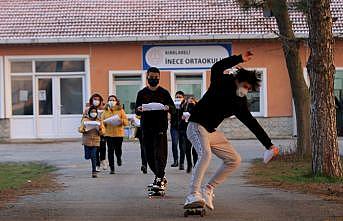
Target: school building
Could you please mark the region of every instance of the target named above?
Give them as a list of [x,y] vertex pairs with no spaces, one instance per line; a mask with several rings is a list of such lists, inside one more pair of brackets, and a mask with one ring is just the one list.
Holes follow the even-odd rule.
[[[219,59],[251,49],[255,55],[253,60],[241,66],[257,70],[261,73],[262,85],[260,91],[248,94],[251,111],[272,138],[289,137],[295,134],[294,114],[289,79],[281,44],[274,32],[277,28],[274,18],[264,16],[263,12],[258,10],[245,11],[240,9],[234,0],[221,1],[183,0],[143,0],[139,1],[123,0],[65,0],[45,1],[13,0],[0,2],[0,139],[72,138],[80,137],[76,129],[79,125],[82,111],[92,93],[97,92],[106,97],[110,94],[116,94],[120,99],[127,113],[133,113],[137,91],[146,85],[145,71],[150,66],[155,66],[161,69],[161,84],[173,94],[178,90],[182,90],[187,94],[200,98],[209,85],[210,67]],[[332,0],[332,16],[338,19],[334,24],[334,33],[336,37],[335,54],[335,63],[337,70],[335,84],[335,94],[340,103],[343,98],[343,2],[339,0]],[[310,51],[306,42],[308,32],[305,18],[300,12],[290,9],[293,27],[297,37],[304,40],[301,46],[301,58],[306,78],[306,62]],[[228,137],[239,138],[255,137],[234,117],[226,120],[220,127]]]

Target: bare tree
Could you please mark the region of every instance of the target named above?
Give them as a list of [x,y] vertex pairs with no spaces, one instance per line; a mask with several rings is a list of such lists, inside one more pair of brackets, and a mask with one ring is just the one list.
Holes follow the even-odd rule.
[[278,28],[278,33],[275,32],[279,37],[282,43],[282,46],[286,62],[292,91],[292,96],[294,101],[297,123],[297,152],[299,156],[311,157],[310,132],[310,97],[309,90],[306,84],[303,73],[299,50],[301,41],[295,37],[292,27],[292,22],[289,15],[288,5],[286,0],[236,0],[243,8],[247,9],[254,8],[266,9],[266,8],[270,9],[270,13],[275,17]]
[[333,63],[334,53],[334,40],[332,30],[333,23],[330,8],[330,0],[307,0],[308,6],[309,41],[311,51],[307,66],[310,78],[311,108],[311,117],[312,169],[315,175],[321,175],[336,177],[342,177],[343,173],[340,158],[337,137],[335,104],[334,93],[334,78],[335,68]]

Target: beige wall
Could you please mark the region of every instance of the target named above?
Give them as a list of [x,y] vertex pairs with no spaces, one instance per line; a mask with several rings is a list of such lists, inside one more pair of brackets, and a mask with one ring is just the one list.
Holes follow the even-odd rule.
[[[8,46],[4,45],[0,45],[0,56],[29,55],[90,55],[91,92],[98,92],[107,97],[109,88],[108,78],[110,70],[142,70],[142,45],[135,43],[106,43],[88,44],[56,44],[34,45],[14,45]],[[266,68],[267,71],[268,117],[287,117],[292,115],[291,96],[290,85],[281,45],[278,41],[259,41],[261,40],[238,41],[234,40],[232,43],[233,54],[238,54],[247,50],[252,50],[255,55],[254,60],[242,65],[243,67],[252,68]],[[335,65],[338,67],[343,67],[343,41],[336,42],[335,57]],[[161,82],[162,86],[169,90],[171,89],[170,76],[170,72],[164,70],[161,74]],[[301,49],[301,56],[304,68],[309,51],[304,45]],[[209,83],[210,76],[209,71],[206,78]]]

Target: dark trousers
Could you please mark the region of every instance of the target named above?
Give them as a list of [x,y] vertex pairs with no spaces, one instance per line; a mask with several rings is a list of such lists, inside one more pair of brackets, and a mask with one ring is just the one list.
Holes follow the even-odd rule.
[[136,136],[139,140],[141,153],[141,161],[143,166],[147,167],[147,162],[146,151],[143,145],[142,134],[141,128],[137,128],[137,131]]
[[142,166],[148,167],[146,166],[148,166],[148,162],[146,158],[146,153],[145,149],[143,145],[143,142],[142,137],[137,138],[139,139],[139,144],[141,145],[139,145],[141,149],[141,154]]
[[122,153],[122,149],[123,137],[106,137],[106,141],[108,149],[108,158],[109,164],[111,171],[114,171],[114,153],[116,156],[117,160],[121,161]]
[[100,162],[106,159],[106,141],[105,137],[101,136],[100,145],[101,146],[97,149],[96,158],[96,166],[100,166]]
[[[185,154],[185,138],[187,138],[187,136],[183,136],[182,134],[183,132],[175,128],[171,128],[170,130],[172,142],[172,150],[173,154],[174,162],[177,162],[178,160],[178,151],[181,151],[180,152],[180,164],[184,164]],[[179,146],[179,150],[178,149]]]
[[150,168],[152,170],[156,177],[161,178],[165,177],[165,171],[167,160],[168,151],[167,142],[167,135],[166,131],[164,132],[158,132],[150,130],[143,130],[142,136],[143,146],[145,148],[146,152],[147,161]]
[[92,146],[86,146],[85,144],[84,148],[85,158],[87,160],[91,160],[92,172],[96,172],[96,154],[98,147]]

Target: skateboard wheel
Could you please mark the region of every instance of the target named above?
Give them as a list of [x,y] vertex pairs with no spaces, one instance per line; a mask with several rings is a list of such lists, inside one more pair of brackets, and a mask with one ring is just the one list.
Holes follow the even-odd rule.
[[202,210],[200,214],[201,217],[204,217],[205,215],[205,210]]

